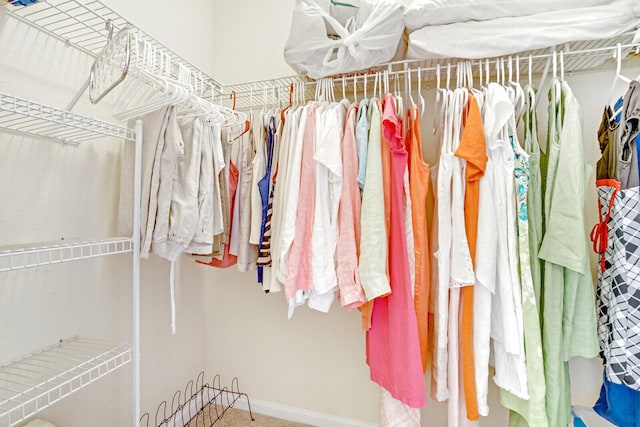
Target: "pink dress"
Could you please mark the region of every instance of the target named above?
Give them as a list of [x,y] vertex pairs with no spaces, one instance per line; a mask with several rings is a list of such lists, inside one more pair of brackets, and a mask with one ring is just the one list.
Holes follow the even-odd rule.
[[371,379],[390,392],[394,398],[413,408],[420,408],[426,406],[426,390],[424,382],[418,333],[411,287],[408,252],[404,222],[404,175],[408,161],[408,154],[404,144],[401,126],[396,116],[394,98],[388,93],[385,98],[383,118],[383,128],[391,146],[390,177],[390,201],[391,207],[389,245],[389,270],[391,295],[375,299],[372,317],[371,328],[367,333],[367,362],[370,367]]

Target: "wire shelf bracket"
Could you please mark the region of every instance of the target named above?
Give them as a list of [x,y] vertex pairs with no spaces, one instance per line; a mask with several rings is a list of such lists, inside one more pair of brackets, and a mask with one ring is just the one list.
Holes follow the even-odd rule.
[[131,361],[131,349],[127,344],[117,345],[74,337],[4,365],[0,366],[0,425],[13,427],[44,409],[116,370]]

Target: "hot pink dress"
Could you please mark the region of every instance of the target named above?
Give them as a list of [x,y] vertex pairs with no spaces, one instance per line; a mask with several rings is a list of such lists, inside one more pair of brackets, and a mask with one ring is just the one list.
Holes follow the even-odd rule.
[[394,398],[413,408],[420,408],[426,406],[426,390],[424,382],[418,333],[412,294],[407,245],[404,222],[404,184],[403,179],[408,161],[408,155],[402,135],[402,129],[395,112],[395,102],[391,94],[386,94],[383,118],[383,128],[391,146],[390,177],[390,198],[391,210],[389,244],[389,270],[391,295],[375,299],[372,317],[371,328],[367,333],[367,362],[370,367],[371,379],[390,392]]

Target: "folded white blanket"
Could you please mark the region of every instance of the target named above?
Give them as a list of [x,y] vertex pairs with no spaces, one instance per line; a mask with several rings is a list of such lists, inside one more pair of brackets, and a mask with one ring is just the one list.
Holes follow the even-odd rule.
[[606,5],[549,12],[526,16],[498,18],[486,21],[472,21],[425,27],[410,34],[408,54],[408,58],[425,59],[443,57],[452,57],[474,59],[507,55],[529,50],[543,48],[572,41],[608,39],[640,27],[640,0],[614,0]]
[[405,25],[411,31],[417,30],[428,25],[443,25],[458,22],[491,20],[497,18],[523,16],[568,9],[590,7],[610,4],[613,0],[565,0],[561,1],[555,0],[414,0],[408,7],[405,13]]

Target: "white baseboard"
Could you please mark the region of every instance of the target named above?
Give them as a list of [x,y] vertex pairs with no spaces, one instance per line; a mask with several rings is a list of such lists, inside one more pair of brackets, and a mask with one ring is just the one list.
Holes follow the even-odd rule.
[[[376,427],[377,425],[373,423],[331,415],[276,403],[250,399],[252,412],[289,421],[308,424],[319,427]],[[248,410],[246,399],[239,399],[233,407],[244,410]]]

